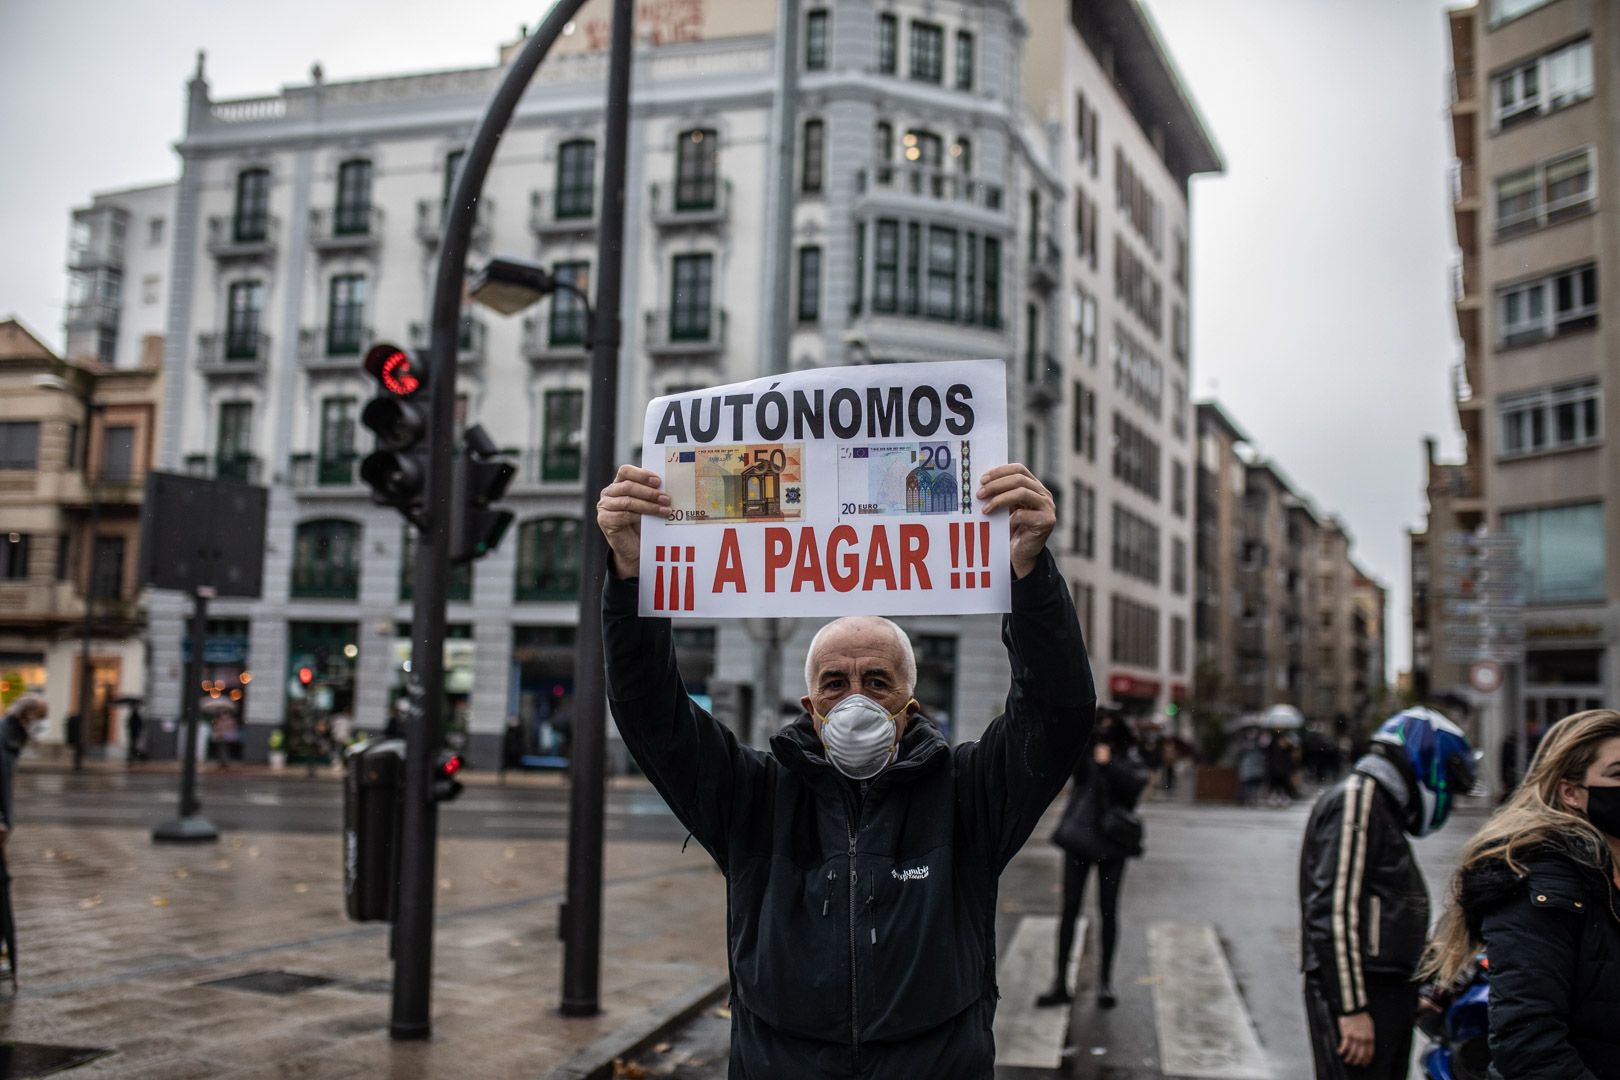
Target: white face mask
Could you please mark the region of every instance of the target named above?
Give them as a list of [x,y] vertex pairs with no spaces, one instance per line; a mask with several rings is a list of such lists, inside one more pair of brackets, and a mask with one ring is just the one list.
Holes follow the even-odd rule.
[[898,726],[895,719],[905,711],[891,715],[878,703],[864,695],[854,694],[840,700],[821,720],[820,735],[828,760],[845,776],[858,780],[871,779],[890,763],[898,742]]

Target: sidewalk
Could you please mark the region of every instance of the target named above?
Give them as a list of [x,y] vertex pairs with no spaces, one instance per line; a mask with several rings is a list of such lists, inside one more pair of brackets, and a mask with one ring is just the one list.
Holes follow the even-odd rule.
[[[267,765],[234,764],[227,770],[220,770],[217,763],[198,764],[198,775],[303,781],[312,779],[339,782],[344,778],[342,768],[331,764],[317,766],[313,778],[304,764],[291,764],[279,769],[273,769]],[[465,769],[457,777],[468,786],[502,786],[565,790],[569,787],[566,770],[513,770],[501,775],[490,769]],[[180,763],[172,760],[149,761],[127,764],[121,761],[101,761],[85,760],[83,773],[106,775],[142,774],[179,776]],[[24,756],[17,764],[20,772],[66,773],[73,770],[66,760],[50,760]],[[607,790],[651,791],[651,784],[643,775],[611,775],[606,778]]]
[[[344,917],[338,837],[242,833],[209,847],[155,846],[143,831],[39,825],[20,827],[8,850],[18,922],[21,993],[15,1000],[0,994],[0,1039],[110,1049],[114,1055],[64,1074],[73,1078],[339,1078],[352,1076],[538,1078],[609,1033],[645,1022],[675,1000],[725,981],[724,882],[700,848],[669,843],[609,843],[605,869],[602,1016],[566,1021],[556,1014],[562,961],[556,923],[564,886],[565,844],[555,841],[457,840],[440,843],[432,1042],[395,1044],[387,1037],[390,968],[386,925],[349,923]],[[280,996],[208,984],[265,970],[331,981]]]

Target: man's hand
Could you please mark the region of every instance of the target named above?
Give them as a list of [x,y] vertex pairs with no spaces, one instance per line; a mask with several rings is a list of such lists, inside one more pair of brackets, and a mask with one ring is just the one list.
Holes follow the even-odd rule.
[[622,580],[639,576],[641,518],[645,515],[669,516],[671,500],[667,494],[658,490],[661,480],[655,473],[627,464],[619,466],[614,482],[602,490],[597,506],[597,521],[612,553],[615,572]]
[[981,476],[976,498],[984,501],[983,512],[990,514],[1004,509],[1009,511],[1010,555],[1015,578],[1022,578],[1032,570],[1056,523],[1055,504],[1051,494],[1023,464],[1011,463],[991,469]]
[[1338,1023],[1341,1036],[1338,1053],[1349,1066],[1362,1067],[1372,1063],[1375,1047],[1375,1033],[1374,1024],[1368,1012],[1364,1011],[1340,1017]]

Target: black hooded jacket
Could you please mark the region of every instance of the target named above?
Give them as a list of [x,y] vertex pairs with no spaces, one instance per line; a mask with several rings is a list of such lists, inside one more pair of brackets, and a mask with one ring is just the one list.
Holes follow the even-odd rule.
[[1606,1080],[1620,1076],[1620,900],[1605,870],[1587,866],[1559,847],[1541,847],[1518,859],[1526,873],[1517,875],[1502,859],[1486,860],[1467,869],[1459,881],[1458,900],[1474,938],[1484,942],[1489,968],[1490,1042],[1495,1076],[1517,1080]]
[[1012,585],[1012,614],[1002,622],[1013,678],[1005,710],[977,741],[950,747],[926,719],[909,722],[895,763],[865,785],[852,784],[827,762],[808,715],[775,735],[768,754],[740,745],[730,731],[692,703],[676,671],[669,620],[637,616],[636,584],[609,578],[603,602],[611,710],[630,751],[674,812],[724,871],[728,885],[728,946],[733,1010],[732,1077],[982,1078],[992,1075],[996,956],[994,925],[998,877],[1061,789],[1090,733],[1096,705],[1090,667],[1068,592],[1050,555],[1043,553],[1034,571]]

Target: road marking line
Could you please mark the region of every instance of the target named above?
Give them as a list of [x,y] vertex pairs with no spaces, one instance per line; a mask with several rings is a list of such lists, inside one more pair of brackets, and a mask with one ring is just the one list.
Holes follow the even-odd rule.
[[1273,1080],[1253,1024],[1241,998],[1224,952],[1212,925],[1157,921],[1149,927],[1148,936],[1161,1070],[1165,1075],[1200,1080]]
[[[1035,997],[1049,987],[1054,963],[1059,917],[1048,915],[1030,915],[1022,917],[1010,943],[1000,960],[997,979],[1004,992],[998,1006],[993,1028],[997,1066],[1055,1069],[1062,1065],[1062,1051],[1072,1009],[1065,1007],[1036,1008]],[[1076,933],[1076,943],[1068,974],[1068,986],[1074,990],[1087,931],[1087,919],[1081,916]]]

